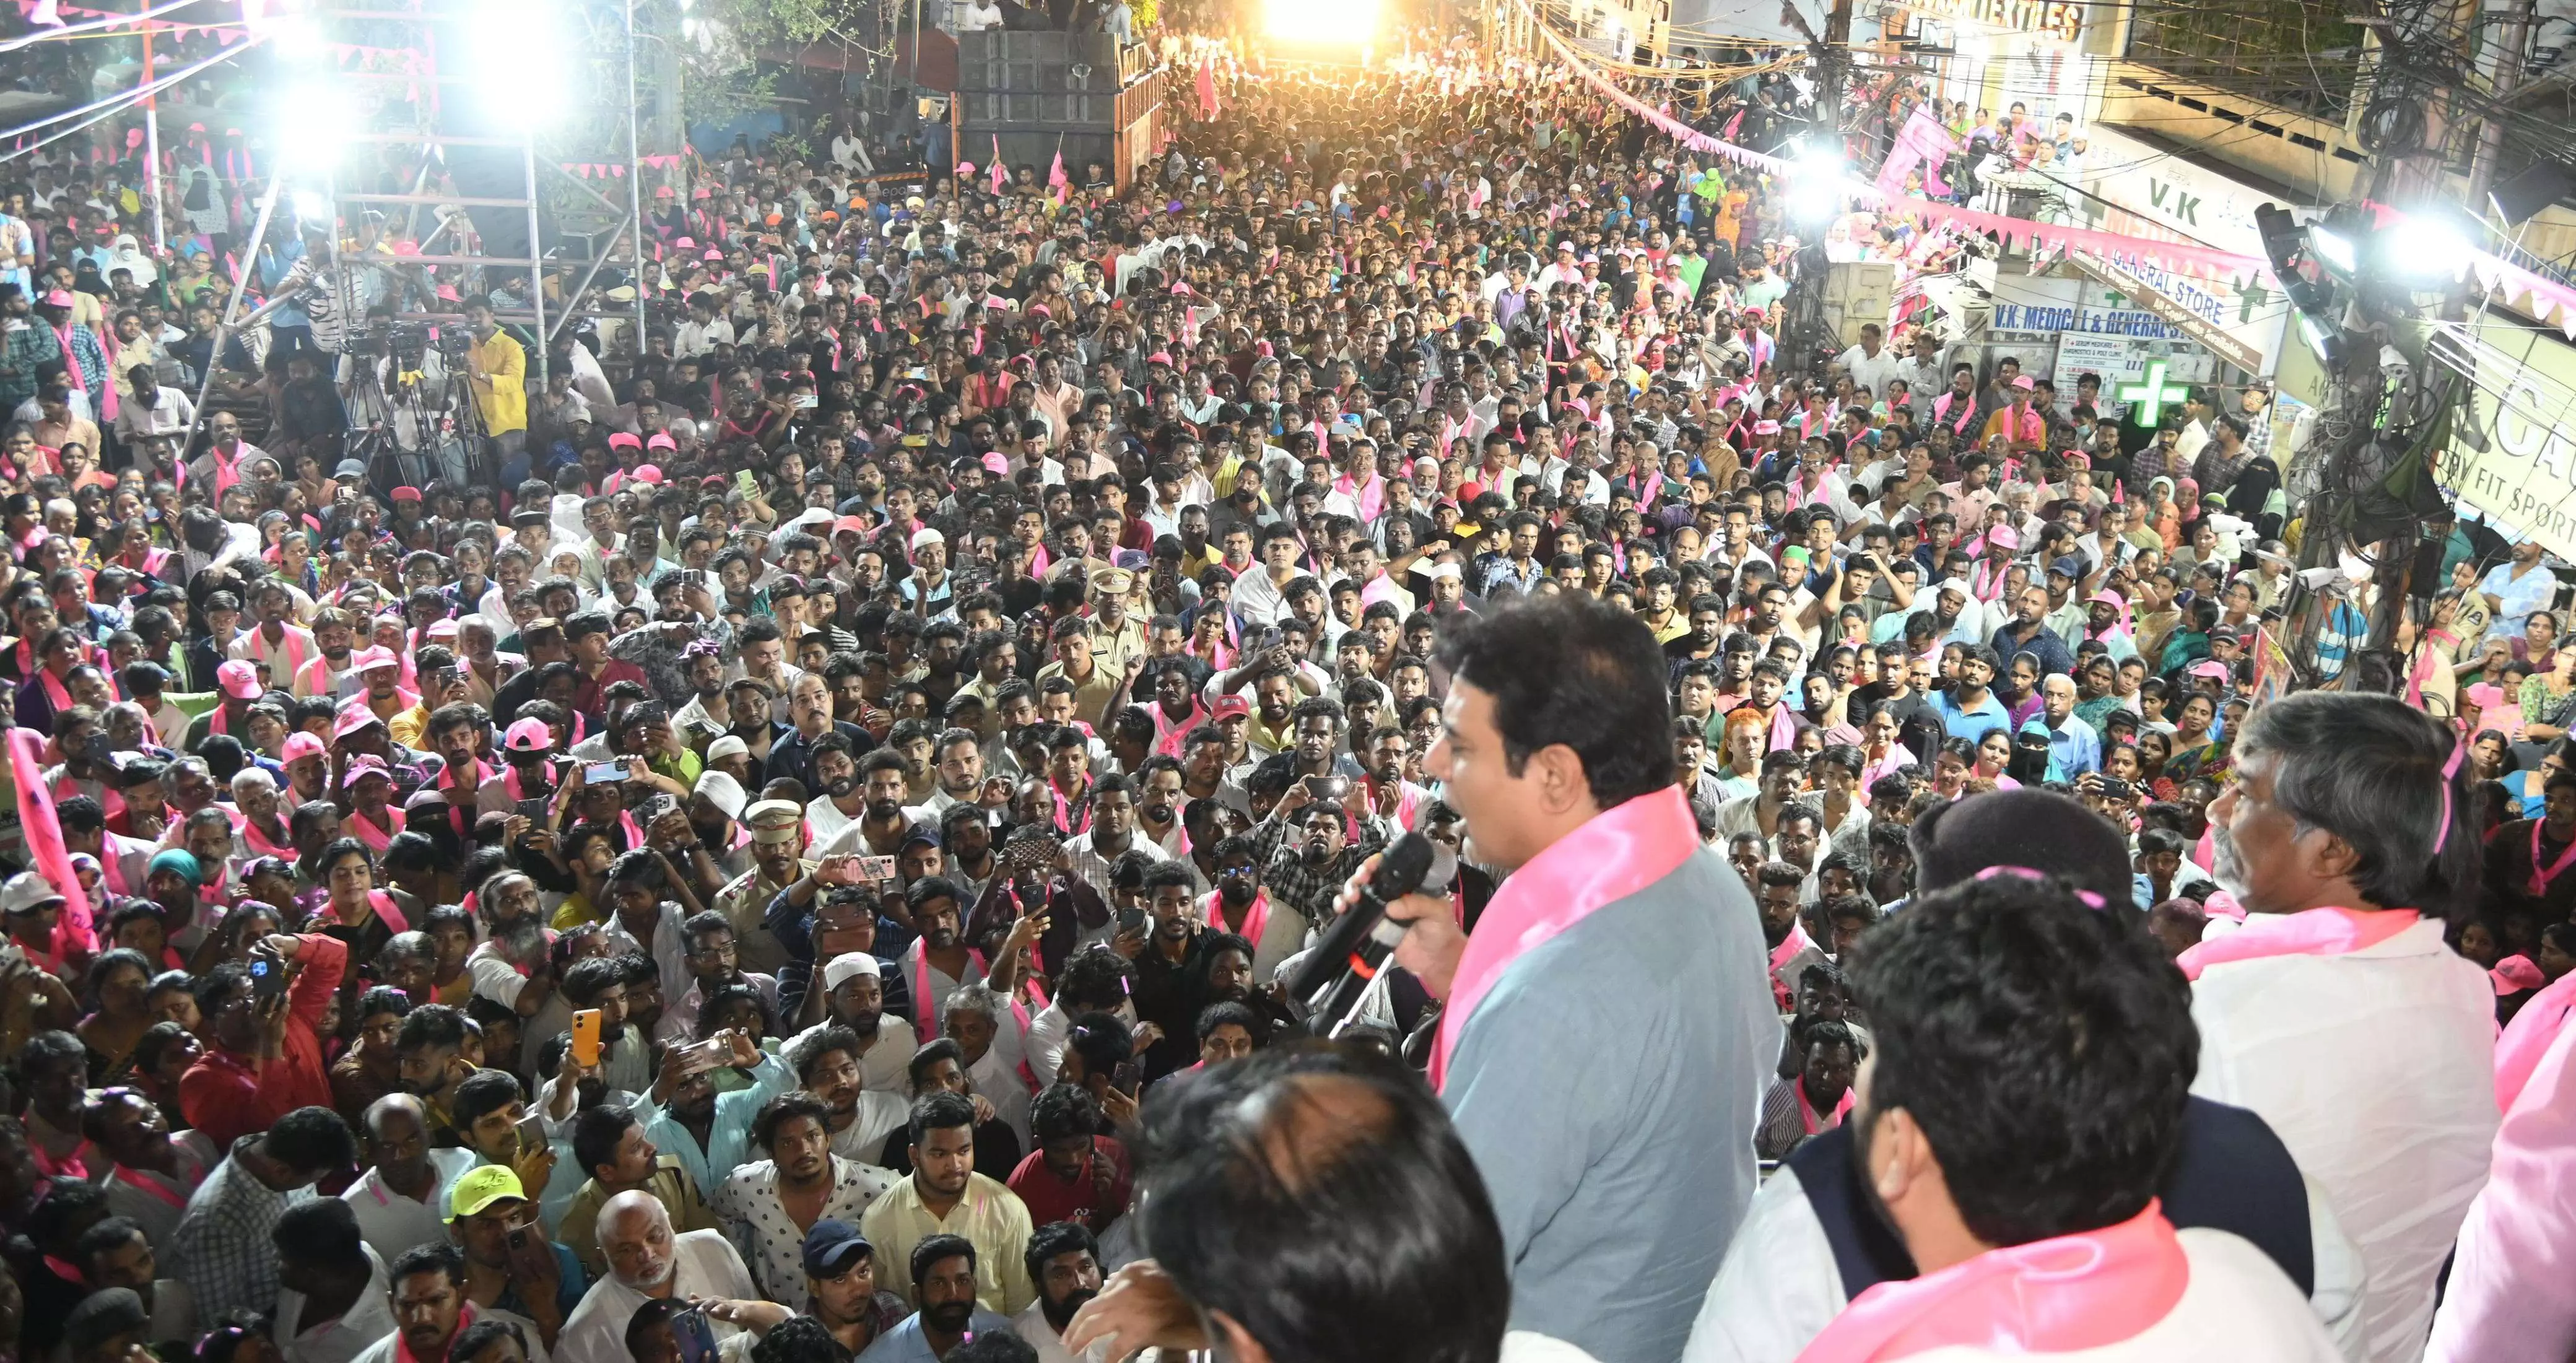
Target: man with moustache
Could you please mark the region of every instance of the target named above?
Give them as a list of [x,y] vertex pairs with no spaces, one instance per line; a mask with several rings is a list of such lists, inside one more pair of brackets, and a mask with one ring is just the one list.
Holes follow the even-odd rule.
[[1097,1243],[1090,1230],[1078,1222],[1064,1221],[1041,1226],[1032,1234],[1025,1256],[1028,1273],[1039,1294],[1029,1307],[1012,1318],[1012,1328],[1035,1349],[1040,1363],[1098,1363],[1107,1353],[1105,1346],[1095,1346],[1077,1354],[1065,1347],[1060,1336],[1080,1308],[1098,1295],[1103,1281]]
[[468,1296],[466,1259],[456,1246],[442,1241],[416,1245],[396,1258],[389,1270],[391,1307],[396,1329],[357,1357],[352,1363],[467,1363],[462,1357],[451,1360],[451,1350],[466,1327],[483,1321],[503,1321],[518,1326],[530,1363],[547,1363],[549,1356],[535,1321],[494,1306],[477,1306]]
[[969,1337],[1013,1328],[1011,1319],[982,1307],[976,1299],[978,1248],[962,1236],[938,1235],[922,1240],[909,1255],[918,1311],[875,1342],[860,1358],[861,1363],[936,1363]]

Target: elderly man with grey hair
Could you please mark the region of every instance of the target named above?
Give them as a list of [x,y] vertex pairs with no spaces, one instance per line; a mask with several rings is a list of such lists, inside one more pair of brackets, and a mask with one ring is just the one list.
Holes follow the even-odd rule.
[[[625,1339],[626,1326],[646,1300],[687,1301],[694,1298],[757,1299],[761,1296],[740,1254],[720,1230],[676,1233],[661,1202],[650,1193],[639,1190],[616,1194],[603,1204],[595,1224],[599,1248],[609,1272],[591,1286],[565,1323],[554,1352],[557,1363],[631,1363]],[[720,1343],[734,1332],[734,1326],[718,1322],[712,1324]]]
[[276,777],[264,767],[248,766],[236,773],[229,784],[240,818],[235,829],[236,855],[245,861],[262,857],[274,857],[293,862],[298,855]]
[[964,1068],[973,1092],[986,1097],[1026,1150],[1032,1148],[1029,1118],[1032,1099],[1027,1083],[1020,1079],[1024,1051],[1023,1026],[1011,1009],[1009,998],[978,982],[959,987],[946,996],[942,1011],[943,1035],[957,1042],[964,1056]]

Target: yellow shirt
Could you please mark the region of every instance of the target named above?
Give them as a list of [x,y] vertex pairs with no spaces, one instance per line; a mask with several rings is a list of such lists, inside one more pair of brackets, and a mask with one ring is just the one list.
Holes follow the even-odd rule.
[[1023,1259],[1032,1228],[1029,1212],[1020,1198],[1001,1183],[980,1173],[970,1173],[966,1192],[944,1220],[933,1216],[920,1201],[917,1177],[908,1177],[870,1204],[860,1221],[861,1232],[874,1248],[879,1288],[913,1298],[910,1259],[913,1247],[936,1233],[964,1236],[977,1249],[978,1298],[987,1309],[1013,1315],[1029,1306],[1036,1296]]
[[488,433],[496,436],[527,429],[526,360],[524,349],[506,331],[496,330],[491,338],[469,347],[468,354],[472,367],[491,377],[471,380],[477,406]]

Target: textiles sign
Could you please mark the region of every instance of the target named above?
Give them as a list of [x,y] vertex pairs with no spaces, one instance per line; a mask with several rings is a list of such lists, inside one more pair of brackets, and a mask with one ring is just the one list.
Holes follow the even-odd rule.
[[1910,0],[1906,7],[1922,14],[1953,21],[1971,22],[1990,28],[2024,32],[2076,43],[2084,32],[2086,5],[2058,0]]

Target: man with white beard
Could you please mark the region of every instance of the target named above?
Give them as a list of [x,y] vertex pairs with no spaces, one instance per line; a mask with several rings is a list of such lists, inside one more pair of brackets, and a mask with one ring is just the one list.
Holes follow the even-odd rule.
[[[740,1254],[719,1230],[704,1230],[675,1234],[666,1209],[651,1193],[639,1190],[617,1194],[604,1204],[596,1221],[599,1246],[609,1266],[608,1274],[590,1288],[565,1323],[554,1354],[559,1363],[629,1363],[625,1327],[646,1299],[685,1301],[694,1298],[755,1299],[760,1295]],[[710,1322],[720,1342],[737,1328],[721,1322]]]

